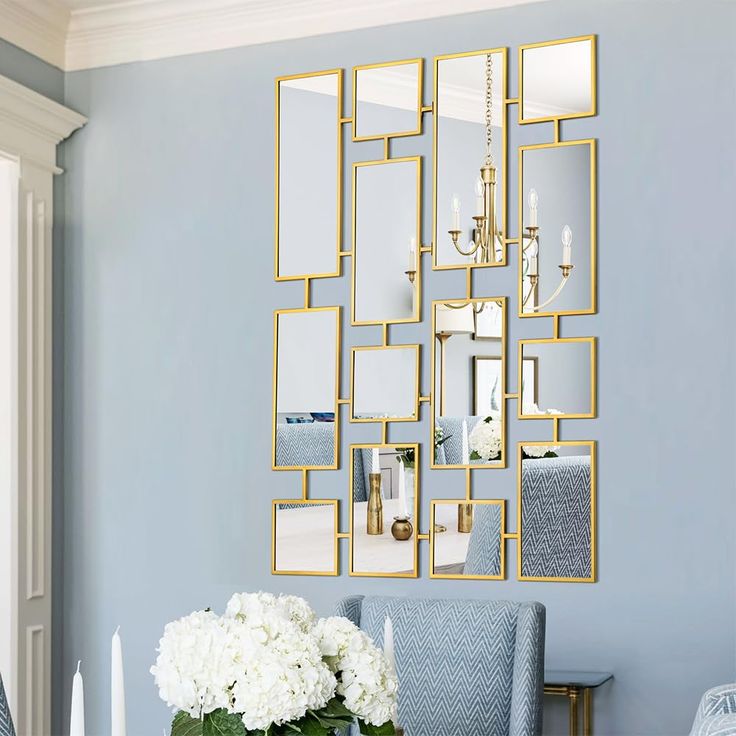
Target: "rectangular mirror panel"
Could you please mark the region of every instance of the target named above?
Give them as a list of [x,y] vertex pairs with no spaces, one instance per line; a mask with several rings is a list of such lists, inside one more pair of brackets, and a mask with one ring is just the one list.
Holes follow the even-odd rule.
[[337,500],[296,501],[280,500],[273,503],[273,531],[272,574],[308,574],[337,575]]
[[[591,418],[595,416],[595,338],[561,338],[556,340],[552,339],[528,340],[519,342],[519,360],[526,369],[520,380],[521,389],[520,416],[526,418],[549,419],[553,416],[564,418]],[[531,360],[534,365],[534,374],[528,368]]]
[[505,574],[503,535],[505,527],[504,513],[505,509],[504,500],[476,500],[468,502],[444,500],[431,502],[431,577],[440,578],[503,579]]
[[274,461],[274,469],[337,468],[337,431],[338,427],[337,400],[339,368],[339,306],[304,310],[283,310],[275,312]]
[[501,298],[433,301],[433,357],[432,434],[434,442],[433,467],[505,467],[505,403],[503,399],[505,387],[505,299]]
[[339,256],[341,233],[342,146],[341,140],[342,70],[277,79],[277,130],[276,153],[277,180],[276,247],[276,280],[298,279],[307,276],[337,276],[340,272]]
[[351,544],[350,569],[352,575],[414,577],[418,576],[416,524],[418,501],[418,490],[417,472],[418,444],[351,446],[352,455],[351,476]]
[[422,58],[405,61],[355,67],[353,71],[353,140],[368,140],[387,137],[421,134]]
[[[468,264],[501,265],[505,260],[505,247],[500,236],[496,238],[494,256],[484,259],[483,249],[476,249],[473,243],[475,222],[472,216],[484,213],[482,198],[478,196],[480,171],[486,156],[486,90],[491,90],[491,148],[496,174],[494,211],[497,231],[502,234],[505,228],[506,200],[506,140],[505,117],[506,77],[506,49],[435,58],[435,138],[434,267],[439,268],[457,268]],[[461,230],[456,247],[449,232],[457,229]],[[490,69],[486,63],[490,57]]]
[[389,419],[393,421],[416,421],[418,417],[418,397],[419,346],[394,346],[354,348],[352,355],[352,421],[373,421],[377,419]]
[[521,84],[519,114],[521,123],[528,123],[595,115],[595,36],[589,36],[530,45],[520,47]]
[[593,582],[595,578],[595,444],[591,442],[562,442],[552,443],[535,442],[519,444],[518,477],[519,508],[518,579],[533,580]]
[[[420,176],[420,157],[354,164],[353,219],[353,273],[352,324],[374,324],[418,321],[421,274],[419,270]],[[413,270],[413,280],[409,277]]]

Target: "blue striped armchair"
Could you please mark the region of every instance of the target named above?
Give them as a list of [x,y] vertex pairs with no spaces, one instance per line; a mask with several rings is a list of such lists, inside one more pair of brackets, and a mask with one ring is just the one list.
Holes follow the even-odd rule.
[[1,675],[0,676],[0,736],[15,736],[15,731]]
[[390,615],[394,628],[396,663],[399,684],[398,722],[408,736],[535,736],[541,735],[545,623],[545,610],[541,603],[479,600],[454,600],[351,596],[338,602],[335,615],[345,616],[368,633],[378,645],[382,645],[385,618]]
[[689,736],[736,736],[736,683],[711,688],[703,695]]

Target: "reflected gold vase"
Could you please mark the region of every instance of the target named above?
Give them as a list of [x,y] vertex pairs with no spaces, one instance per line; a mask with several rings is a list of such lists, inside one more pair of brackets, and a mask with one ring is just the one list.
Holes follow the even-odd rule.
[[369,494],[367,506],[367,535],[383,535],[383,507],[381,491],[381,473],[369,473]]
[[473,521],[473,511],[472,504],[468,503],[462,503],[458,505],[458,533],[469,533],[472,531]]
[[413,526],[407,517],[396,517],[391,527],[391,535],[398,541],[405,541],[411,538],[413,531]]

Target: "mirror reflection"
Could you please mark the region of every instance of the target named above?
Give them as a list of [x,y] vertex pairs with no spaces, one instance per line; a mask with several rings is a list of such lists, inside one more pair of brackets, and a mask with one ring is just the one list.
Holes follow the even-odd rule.
[[337,400],[339,340],[339,307],[330,307],[305,310],[284,310],[276,313],[276,358],[274,467],[285,469],[336,467]]
[[419,205],[420,161],[419,156],[382,162],[365,162],[354,165],[353,278],[353,324],[379,324],[385,322],[400,322],[419,321]]
[[520,112],[521,122],[528,122],[579,117],[595,114],[594,69],[595,46],[593,36],[532,45],[521,47],[522,85]]
[[435,184],[435,267],[448,268],[469,264],[500,265],[504,260],[503,229],[505,225],[505,188],[503,184],[506,178],[505,115],[505,65],[506,53],[504,49],[490,52],[436,58],[435,133],[436,179]]
[[432,576],[437,577],[462,577],[499,579],[503,577],[503,548],[502,535],[504,527],[504,509],[502,501],[476,501],[467,502],[447,501],[432,501]]
[[337,501],[275,501],[274,506],[274,528],[273,571],[277,573],[292,573],[337,574]]
[[521,148],[521,188],[524,198],[521,204],[521,229],[524,234],[520,268],[523,315],[578,314],[594,312],[594,221],[593,217],[594,197],[594,140],[570,143],[548,144]]
[[416,471],[418,455],[418,444],[404,445],[369,445],[352,447],[351,498],[351,529],[352,533],[351,574],[361,575],[386,575],[412,577],[417,576],[417,539],[416,535],[417,487]]
[[373,421],[377,419],[406,420],[416,420],[418,413],[418,390],[419,346],[386,346],[376,347],[353,348],[352,418],[356,421]]
[[391,136],[412,135],[421,133],[421,107],[422,59],[416,59],[385,64],[362,66],[354,68],[353,130],[353,140],[366,140]]
[[589,581],[594,578],[594,562],[593,555],[595,530],[592,521],[595,498],[595,470],[594,443],[559,442],[555,443],[534,442],[520,445],[521,512],[520,527],[521,577],[536,579],[573,579]]
[[277,264],[277,279],[294,279],[313,274],[334,275],[339,274],[341,171],[341,126],[339,122],[342,81],[341,71],[286,78],[278,81],[277,196],[278,212],[276,234]]
[[521,379],[521,416],[525,418],[549,418],[556,415],[571,418],[589,418],[595,415],[595,394],[593,381],[595,358],[595,344],[593,338],[570,338],[554,340],[536,340],[520,341],[520,356],[525,369]]
[[434,448],[433,467],[460,466],[503,467],[505,438],[504,425],[505,403],[503,399],[505,382],[505,300],[495,298],[433,302],[433,311],[433,431]]

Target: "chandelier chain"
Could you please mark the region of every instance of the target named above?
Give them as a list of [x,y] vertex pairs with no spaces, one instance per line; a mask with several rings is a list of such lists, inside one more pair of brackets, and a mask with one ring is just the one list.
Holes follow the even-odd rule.
[[485,101],[485,116],[486,138],[486,152],[485,161],[486,165],[493,166],[492,135],[492,112],[493,80],[493,67],[492,54],[486,54],[485,74],[486,78]]

